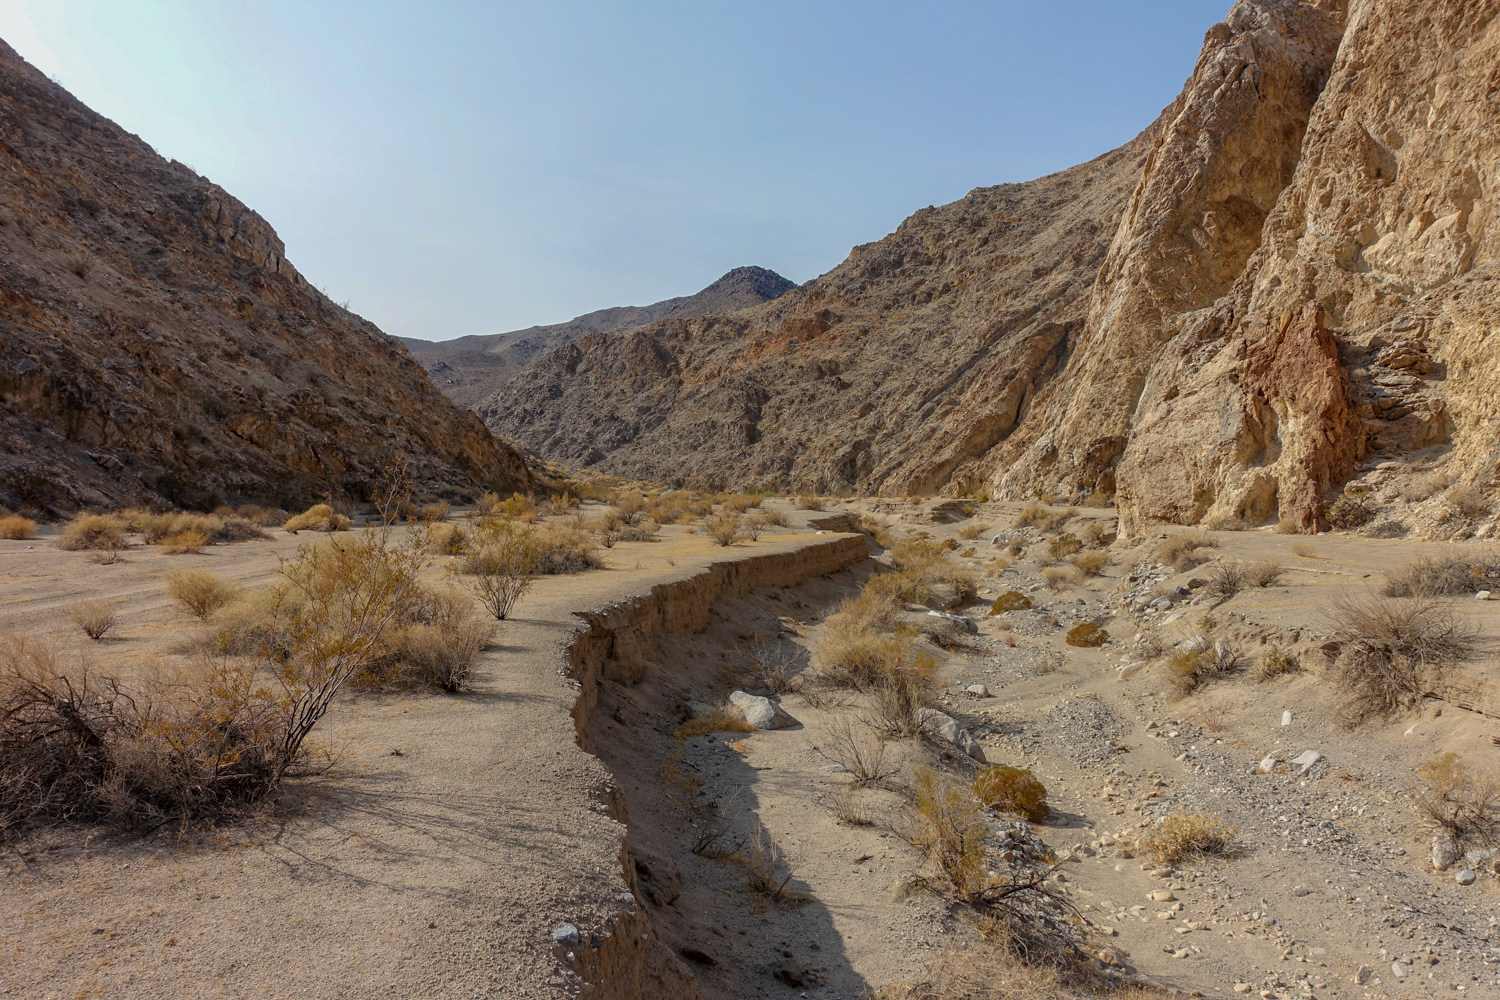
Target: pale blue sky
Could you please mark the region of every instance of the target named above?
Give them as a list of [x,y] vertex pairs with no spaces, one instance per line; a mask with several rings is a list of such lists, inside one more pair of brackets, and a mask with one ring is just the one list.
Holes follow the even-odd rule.
[[592,309],[691,293],[735,265],[762,264],[800,283],[837,265],[854,244],[879,239],[914,210],[956,199],[974,187],[1028,179],[1090,158],[1130,139],[1173,99],[1192,69],[1206,28],[1226,14],[1230,0],[1048,3],[1028,2],[565,2],[456,3],[175,0],[0,0],[0,37],[91,106],[231,191],[270,220],[307,278],[393,334],[439,339],[559,321]]

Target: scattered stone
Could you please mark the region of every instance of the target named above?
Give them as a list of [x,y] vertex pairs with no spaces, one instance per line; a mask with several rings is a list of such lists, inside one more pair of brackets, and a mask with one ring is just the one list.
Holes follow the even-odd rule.
[[697,948],[691,947],[685,947],[679,950],[683,957],[689,960],[699,964],[712,967],[718,965],[717,960],[707,953]]
[[1492,599],[1491,591],[1487,590],[1479,590],[1475,596],[1477,600],[1487,601]]
[[968,694],[977,698],[987,698],[991,697],[991,693],[986,685],[975,683],[967,686],[965,689]]
[[1284,710],[1281,717],[1281,725],[1284,727],[1290,726],[1293,720],[1293,712],[1290,710]]
[[1394,961],[1391,966],[1392,974],[1399,979],[1406,977],[1411,972],[1409,968],[1399,961]]
[[1304,751],[1291,761],[1292,764],[1299,767],[1304,775],[1308,774],[1314,765],[1324,759],[1322,754],[1318,751],[1309,749]]
[[1463,869],[1456,873],[1454,877],[1456,882],[1460,885],[1466,886],[1474,883],[1477,878],[1476,872],[1471,869]]
[[574,924],[565,922],[560,924],[552,930],[551,936],[555,943],[565,945],[576,945],[581,939],[580,929]]
[[1267,755],[1258,764],[1257,769],[1260,773],[1267,774],[1272,773],[1281,759],[1276,755]]
[[927,616],[941,619],[958,627],[969,634],[978,634],[978,623],[969,617],[929,609]]
[[1169,890],[1156,890],[1147,894],[1148,899],[1155,902],[1173,902],[1176,898],[1174,893]]
[[1373,975],[1373,970],[1364,965],[1360,965],[1352,975],[1351,980],[1358,985],[1364,985],[1368,983]]

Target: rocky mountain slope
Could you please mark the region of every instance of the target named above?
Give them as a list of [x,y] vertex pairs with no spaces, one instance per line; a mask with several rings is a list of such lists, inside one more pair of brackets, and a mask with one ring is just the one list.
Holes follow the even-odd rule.
[[461,406],[473,406],[502,388],[537,358],[591,333],[622,330],[675,317],[691,317],[742,309],[774,299],[797,287],[791,281],[768,269],[749,266],[733,269],[695,295],[675,297],[641,307],[613,307],[584,314],[564,323],[534,327],[502,334],[469,336],[441,342],[402,338],[434,383]]
[[917,212],[887,239],[856,249],[841,266],[773,304],[732,317],[660,322],[620,333],[592,335],[556,352],[480,408],[486,421],[555,457],[621,473],[702,483],[764,483],[788,488],[895,493],[972,489],[1001,496],[1114,494],[1128,531],[1146,520],[1322,524],[1325,510],[1351,480],[1374,486],[1421,473],[1455,489],[1490,485],[1500,464],[1495,438],[1497,374],[1487,334],[1500,311],[1496,202],[1500,177],[1500,3],[1490,0],[1432,7],[1410,0],[1242,0],[1209,33],[1185,90],[1150,128],[1120,150],[1050,178],[976,191],[952,205]]
[[401,344],[312,289],[285,258],[283,245],[266,221],[188,167],[162,159],[145,143],[82,105],[0,42],[0,394],[0,504],[43,514],[93,506],[163,502],[191,507],[247,501],[300,505],[326,494],[365,499],[381,464],[404,457],[429,491],[524,488],[533,478],[522,458],[435,390]]

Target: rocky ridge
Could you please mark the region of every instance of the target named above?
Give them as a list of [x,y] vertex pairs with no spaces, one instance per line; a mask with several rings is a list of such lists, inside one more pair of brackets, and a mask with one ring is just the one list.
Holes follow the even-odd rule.
[[312,288],[286,259],[281,239],[259,215],[185,165],[161,158],[145,143],[87,108],[0,42],[0,394],[0,504],[41,515],[125,504],[162,503],[191,507],[246,502],[304,505],[324,495],[366,499],[382,465],[404,457],[425,490],[456,495],[478,489],[522,489],[534,480],[523,458],[435,390],[401,344]]
[[694,295],[670,298],[647,306],[612,307],[584,314],[564,323],[532,327],[507,333],[469,336],[441,342],[401,338],[438,387],[459,405],[472,407],[500,390],[539,357],[589,334],[626,329],[672,317],[690,317],[737,310],[775,299],[796,287],[793,282],[768,269],[750,266],[734,268]]
[[1212,29],[1182,94],[1145,133],[1115,152],[1052,177],[973,192],[957,203],[916,213],[888,238],[856,249],[839,267],[773,304],[730,317],[670,321],[585,338],[554,353],[479,409],[488,423],[555,457],[618,473],[708,485],[738,481],[799,489],[893,494],[969,490],[1003,496],[1114,494],[1128,532],[1151,520],[1323,527],[1325,510],[1351,482],[1400,480],[1395,493],[1413,500],[1406,476],[1440,476],[1444,489],[1488,488],[1496,472],[1494,378],[1487,338],[1496,310],[1497,55],[1500,3],[1483,2],[1436,10],[1411,0],[1242,0]]

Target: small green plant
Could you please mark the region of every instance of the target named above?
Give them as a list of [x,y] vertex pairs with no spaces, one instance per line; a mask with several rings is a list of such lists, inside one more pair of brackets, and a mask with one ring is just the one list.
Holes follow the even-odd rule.
[[1273,644],[1267,648],[1255,665],[1253,676],[1257,681],[1265,681],[1280,676],[1300,672],[1302,668],[1299,658],[1293,653],[1285,652]]
[[973,790],[976,797],[986,806],[1020,815],[1032,822],[1041,823],[1049,816],[1046,787],[1029,770],[1010,766],[990,765],[976,772],[973,779]]
[[1083,547],[1083,541],[1071,533],[1065,533],[1052,539],[1048,544],[1048,553],[1054,557],[1060,558],[1072,555],[1080,551]]
[[999,596],[992,604],[989,614],[994,615],[1012,611],[1027,610],[1034,608],[1034,600],[1028,595],[1016,590],[1011,590]]
[[1109,640],[1109,634],[1107,630],[1092,622],[1081,622],[1068,631],[1065,638],[1066,644],[1077,647],[1099,647]]

